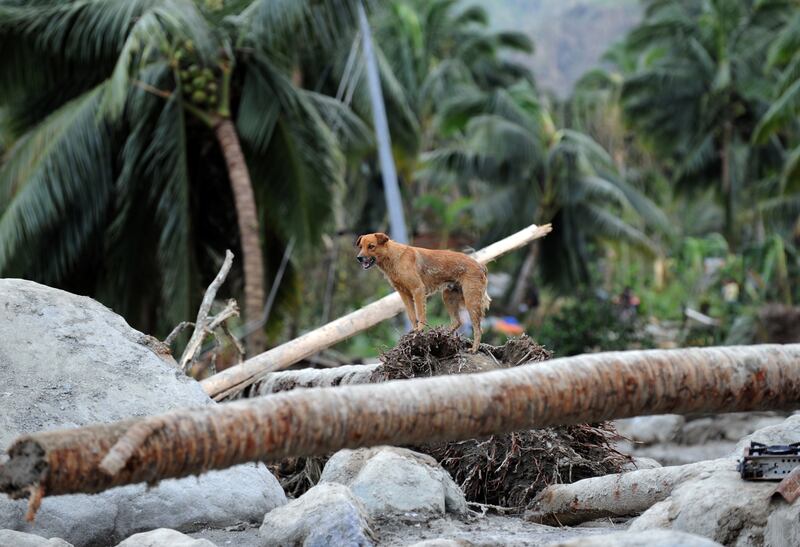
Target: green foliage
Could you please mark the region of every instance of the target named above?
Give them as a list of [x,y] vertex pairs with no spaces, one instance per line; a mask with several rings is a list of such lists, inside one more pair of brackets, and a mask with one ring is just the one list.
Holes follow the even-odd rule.
[[[535,282],[568,304],[543,322],[540,337],[561,355],[650,344],[641,335],[644,317],[677,326],[679,343],[703,344],[746,339],[764,302],[800,302],[800,53],[800,16],[790,0],[645,0],[642,21],[606,52],[603,65],[584,74],[569,100],[556,100],[540,91],[528,67],[533,46],[530,36],[493,27],[497,10],[454,0],[368,2],[396,163],[415,234],[435,246],[479,246],[532,223],[552,222],[556,230],[540,243]],[[286,322],[269,326],[273,334],[287,336],[363,305],[389,290],[381,278],[355,270],[347,240],[351,232],[385,228],[385,214],[371,129],[372,115],[355,22],[357,1],[277,0],[0,0],[0,231],[0,275],[23,276],[101,298],[140,328],[158,333],[191,316],[226,247],[236,248],[238,233],[224,162],[211,130],[220,119],[234,120],[253,181],[270,279],[288,239],[299,242],[280,299]],[[340,347],[350,355],[373,355],[403,330],[398,323],[380,326]],[[615,294],[628,285],[641,300],[638,319],[624,321],[616,304],[594,297],[588,286]],[[685,317],[686,308],[708,314],[715,326],[697,326]],[[574,9],[575,21],[596,12],[570,0],[556,9]],[[511,255],[494,268],[515,270],[520,259]],[[241,289],[239,263],[231,274],[233,292]],[[432,321],[444,320],[438,302],[431,304]],[[541,13],[544,3],[532,2],[530,12]]]
[[623,310],[619,305],[589,293],[578,294],[555,313],[547,317],[535,335],[537,342],[554,351],[555,355],[561,357],[599,351],[610,351],[652,347],[653,341],[643,333],[641,320],[636,316],[624,317]]
[[[314,49],[321,43],[332,45],[353,32],[355,0],[321,4],[308,0],[285,2],[252,1],[133,0],[124,2],[40,0],[34,2],[0,1],[0,45],[3,49],[0,101],[3,111],[3,134],[11,146],[0,172],[0,275],[19,275],[97,296],[141,328],[161,334],[181,320],[189,320],[202,294],[201,289],[216,272],[222,251],[239,240],[223,163],[208,127],[234,110],[262,213],[265,240],[295,237],[302,248],[310,246],[322,232],[329,209],[329,189],[343,180],[342,152],[322,112],[333,109],[292,83],[293,57],[304,48]],[[240,272],[237,265],[232,275],[234,287]],[[361,127],[348,118],[351,132]],[[298,32],[306,37],[298,49]]]

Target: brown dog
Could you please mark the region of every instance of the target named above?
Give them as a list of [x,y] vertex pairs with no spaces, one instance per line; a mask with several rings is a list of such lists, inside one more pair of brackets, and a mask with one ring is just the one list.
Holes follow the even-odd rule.
[[479,347],[481,338],[481,320],[491,301],[487,293],[487,269],[471,257],[461,253],[444,250],[432,250],[414,247],[392,241],[385,233],[373,233],[357,237],[356,245],[360,250],[356,257],[365,271],[376,264],[401,297],[414,330],[422,330],[426,324],[426,297],[441,289],[443,300],[452,321],[453,332],[460,327],[459,308],[464,305],[472,322],[474,337],[472,352],[476,352]]

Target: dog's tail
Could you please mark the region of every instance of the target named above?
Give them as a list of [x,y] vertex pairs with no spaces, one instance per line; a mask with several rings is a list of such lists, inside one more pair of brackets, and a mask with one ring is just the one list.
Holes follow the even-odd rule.
[[490,306],[491,302],[491,299],[487,291],[485,291],[482,300],[482,308],[484,312],[488,310]]

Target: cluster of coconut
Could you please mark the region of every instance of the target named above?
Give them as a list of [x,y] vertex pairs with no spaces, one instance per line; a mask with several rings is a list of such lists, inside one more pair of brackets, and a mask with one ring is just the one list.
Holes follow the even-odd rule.
[[[214,108],[218,103],[218,86],[217,79],[212,69],[208,67],[201,67],[197,59],[191,59],[182,63],[179,71],[180,83],[185,99],[197,106],[201,108]],[[186,57],[186,53],[191,54],[194,50],[192,42],[188,40],[184,45],[184,55],[179,58],[182,61]]]

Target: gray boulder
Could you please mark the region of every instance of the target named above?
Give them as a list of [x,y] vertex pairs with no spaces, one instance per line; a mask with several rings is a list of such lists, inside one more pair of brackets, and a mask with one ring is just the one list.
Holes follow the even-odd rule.
[[758,430],[740,440],[731,454],[731,458],[741,458],[744,448],[750,446],[751,441],[758,442],[769,445],[794,443],[800,441],[800,414],[794,414],[778,424],[771,425]]
[[12,530],[4,529],[0,531],[0,547],[72,547],[71,544],[59,538],[55,538],[47,539],[37,535]]
[[133,535],[118,544],[117,547],[217,547],[211,542],[204,539],[196,539],[181,533],[175,530],[164,528],[161,528],[147,532],[144,532]]
[[334,482],[349,486],[351,491],[364,504],[371,518],[398,517],[412,521],[426,520],[447,514],[466,515],[467,505],[463,494],[447,472],[441,468],[432,457],[402,448],[384,446],[372,448],[353,450],[342,450],[334,454],[327,462],[320,478],[320,482]]
[[[6,448],[18,435],[35,431],[66,428],[164,412],[179,407],[214,404],[195,381],[180,373],[165,348],[158,341],[131,328],[123,319],[94,300],[22,280],[0,279],[0,447]],[[138,532],[164,527],[189,530],[208,524],[227,526],[244,521],[258,522],[267,511],[286,502],[282,488],[264,466],[250,464],[185,479],[164,481],[148,491],[144,485],[126,486],[98,494],[46,497],[33,525],[25,521],[26,502],[0,496],[0,527],[24,531],[47,537],[61,537],[76,545],[113,543]]]
[[467,547],[473,545],[472,543],[464,540],[458,540],[442,538],[424,540],[411,545],[408,547]]
[[682,415],[662,415],[642,416],[617,420],[614,424],[620,434],[634,441],[645,444],[664,443],[674,440],[684,424],[686,420]]
[[291,547],[301,545],[305,547],[322,547],[334,545],[346,547],[361,547],[374,545],[374,535],[370,527],[365,508],[346,486],[333,483],[323,483],[310,489],[300,497],[266,514],[259,532],[265,547]]
[[682,532],[663,530],[653,530],[645,532],[622,532],[582,537],[550,544],[549,547],[673,547],[720,547],[720,544],[703,537]]
[[764,545],[771,546],[796,546],[800,545],[800,503],[795,502],[791,505],[779,502],[773,509],[768,516],[766,525],[764,529]]
[[742,449],[752,440],[769,444],[784,444],[797,441],[800,436],[800,416],[795,415],[787,419],[780,425],[773,425],[760,430],[740,441],[735,451],[726,459],[717,460],[714,466],[676,486],[667,498],[655,504],[633,521],[630,527],[630,531],[642,531],[658,529],[669,529],[687,532],[707,537],[726,545],[762,545],[766,547],[788,547],[800,545],[800,533],[797,526],[800,521],[800,507],[790,506],[778,496],[770,496],[777,484],[768,482],[743,481],[736,469],[737,458],[741,457]]

